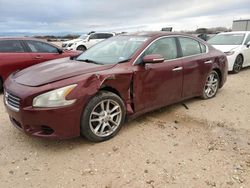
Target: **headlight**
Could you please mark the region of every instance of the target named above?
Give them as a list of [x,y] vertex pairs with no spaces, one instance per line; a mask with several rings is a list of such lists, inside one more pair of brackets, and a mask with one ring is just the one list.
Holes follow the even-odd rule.
[[77,99],[70,100],[66,100],[66,96],[77,86],[77,84],[73,84],[75,85],[72,85],[61,88],[45,93],[38,96],[33,99],[33,107],[60,107],[69,105],[73,104],[76,100]]
[[70,43],[69,42],[68,47],[70,47],[74,44],[72,43]]
[[236,52],[232,51],[229,51],[224,53],[228,56],[235,54],[234,53]]

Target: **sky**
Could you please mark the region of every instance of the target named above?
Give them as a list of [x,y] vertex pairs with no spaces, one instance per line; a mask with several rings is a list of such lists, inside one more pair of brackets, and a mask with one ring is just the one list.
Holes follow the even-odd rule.
[[0,33],[18,32],[41,33],[85,33],[91,31],[113,31],[117,32],[124,31],[135,31],[160,30],[164,27],[173,27],[174,31],[187,30],[194,30],[201,27],[216,27],[221,26],[230,28],[234,19],[250,19],[250,0],[173,0],[85,0],[21,0],[0,0]]

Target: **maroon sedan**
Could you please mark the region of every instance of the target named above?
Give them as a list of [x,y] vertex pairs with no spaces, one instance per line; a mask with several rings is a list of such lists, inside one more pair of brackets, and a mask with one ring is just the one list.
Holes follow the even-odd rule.
[[103,141],[109,139],[117,134],[125,120],[134,118],[146,112],[190,98],[199,96],[205,99],[214,97],[219,89],[225,83],[227,75],[227,60],[225,55],[200,39],[184,34],[160,32],[141,33],[129,34],[117,36],[104,41],[94,46],[78,57],[72,60],[66,58],[52,61],[31,67],[11,75],[5,83],[4,99],[7,111],[14,126],[30,135],[47,138],[68,138],[82,135],[93,141]]
[[0,91],[4,81],[11,73],[28,67],[35,64],[50,60],[55,59],[66,57],[79,55],[82,52],[76,51],[64,51],[57,47],[49,43],[39,40],[31,38],[24,37],[22,38],[0,38]]

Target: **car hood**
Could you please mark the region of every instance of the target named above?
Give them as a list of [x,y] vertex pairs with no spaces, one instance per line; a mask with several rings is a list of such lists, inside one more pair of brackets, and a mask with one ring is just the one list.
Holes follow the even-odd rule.
[[61,58],[63,59],[59,59],[46,62],[41,64],[35,65],[14,74],[12,78],[18,83],[24,85],[35,87],[47,84],[64,79],[84,74],[91,73],[112,68],[112,67],[116,65],[100,65],[72,60],[69,59],[71,58]]
[[213,45],[213,47],[223,52],[228,52],[233,50],[241,46],[239,45]]

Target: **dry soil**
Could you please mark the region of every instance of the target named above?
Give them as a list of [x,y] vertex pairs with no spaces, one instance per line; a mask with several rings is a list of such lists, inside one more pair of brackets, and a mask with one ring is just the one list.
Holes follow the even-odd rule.
[[27,136],[12,126],[5,111],[1,93],[0,108],[0,187],[67,187],[101,187],[105,188],[128,187],[202,187],[250,187],[250,69],[246,69],[236,75],[229,75],[226,85],[220,90],[216,97],[210,100],[193,99],[183,102],[188,108],[187,110],[182,103],[175,104],[145,115],[133,121],[126,123],[118,135],[111,140],[101,143],[92,143],[82,138],[61,141],[55,140],[44,140]]

